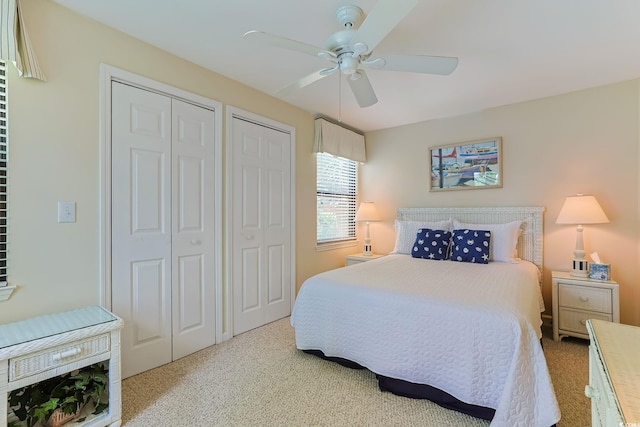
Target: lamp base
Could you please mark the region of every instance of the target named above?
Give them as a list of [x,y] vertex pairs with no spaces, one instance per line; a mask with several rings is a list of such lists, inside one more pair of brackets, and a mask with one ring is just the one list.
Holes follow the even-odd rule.
[[365,244],[364,247],[363,252],[363,256],[372,256],[373,254],[372,249],[372,245],[370,244]]
[[573,268],[570,275],[576,277],[581,277],[585,278],[589,276],[589,265],[587,260],[581,259],[573,259]]

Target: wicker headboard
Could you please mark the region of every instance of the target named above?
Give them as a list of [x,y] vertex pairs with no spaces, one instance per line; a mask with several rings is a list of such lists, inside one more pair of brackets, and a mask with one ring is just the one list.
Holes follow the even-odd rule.
[[517,251],[519,257],[535,264],[540,271],[542,278],[543,268],[543,219],[544,207],[469,207],[465,208],[447,207],[439,208],[398,208],[396,212],[397,219],[402,220],[433,221],[445,220],[451,218],[467,223],[490,224],[505,223],[518,220],[522,221],[521,229],[522,234],[518,242]]

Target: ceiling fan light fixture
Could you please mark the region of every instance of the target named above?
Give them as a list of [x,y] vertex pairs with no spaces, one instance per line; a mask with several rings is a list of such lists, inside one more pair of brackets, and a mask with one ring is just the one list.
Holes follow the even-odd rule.
[[343,74],[347,75],[351,75],[356,73],[359,62],[358,57],[354,58],[353,56],[347,55],[346,54],[341,56],[339,60],[340,62],[340,68]]

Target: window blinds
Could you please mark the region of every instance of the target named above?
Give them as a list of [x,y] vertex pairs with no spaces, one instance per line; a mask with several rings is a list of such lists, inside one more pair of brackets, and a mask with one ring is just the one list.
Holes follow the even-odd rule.
[[7,113],[7,94],[6,71],[6,63],[0,60],[0,286],[7,286],[7,188],[7,172],[8,150]]
[[318,153],[322,152],[331,154],[358,162],[365,163],[366,159],[365,141],[364,136],[348,129],[330,122],[322,118],[315,119],[315,138],[314,151]]
[[317,153],[317,244],[356,239],[356,228],[355,217],[357,206],[357,162],[327,153]]

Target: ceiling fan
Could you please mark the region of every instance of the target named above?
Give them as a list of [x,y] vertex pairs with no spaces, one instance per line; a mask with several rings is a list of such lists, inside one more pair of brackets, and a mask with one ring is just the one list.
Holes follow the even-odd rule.
[[458,65],[458,58],[420,55],[393,55],[373,56],[372,51],[405,16],[407,16],[418,2],[418,0],[380,0],[366,17],[362,9],[354,5],[347,5],[338,8],[336,12],[337,20],[345,28],[330,36],[326,41],[324,48],[318,47],[294,40],[256,30],[249,31],[243,35],[245,39],[268,45],[279,47],[323,58],[331,62],[332,66],[315,72],[288,85],[276,92],[276,96],[285,96],[293,91],[309,85],[338,71],[345,75],[348,83],[360,107],[368,107],[379,101],[364,69],[395,71],[445,75],[452,73]]

